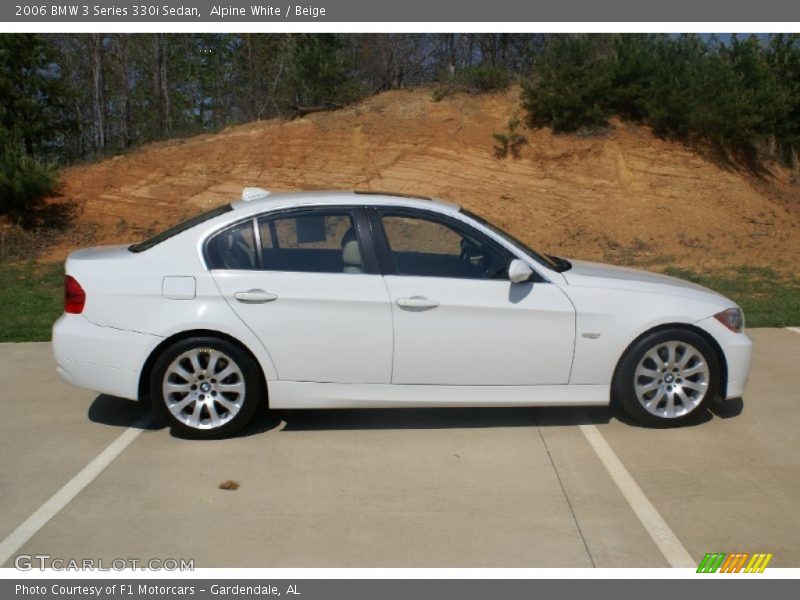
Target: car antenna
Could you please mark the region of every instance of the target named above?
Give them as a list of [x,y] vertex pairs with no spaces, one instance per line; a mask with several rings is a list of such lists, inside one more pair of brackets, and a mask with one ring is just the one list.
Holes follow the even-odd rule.
[[247,187],[243,189],[241,198],[243,202],[247,202],[259,199],[264,198],[270,195],[270,192],[261,188],[255,187]]

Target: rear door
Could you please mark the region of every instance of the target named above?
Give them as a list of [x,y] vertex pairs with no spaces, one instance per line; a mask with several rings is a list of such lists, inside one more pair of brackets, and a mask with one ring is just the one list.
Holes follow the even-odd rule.
[[373,213],[372,224],[382,248],[382,264],[392,306],[394,329],[393,384],[477,385],[524,385],[567,384],[570,375],[575,331],[574,307],[557,285],[541,280],[515,284],[508,281],[507,268],[514,255],[470,225],[456,218],[414,209],[378,209]]
[[279,380],[348,383],[390,383],[392,363],[392,317],[386,287],[378,270],[368,225],[362,209],[350,207],[316,207],[284,211],[245,221],[218,234],[206,244],[206,253],[213,278],[233,310],[263,342],[276,368]]

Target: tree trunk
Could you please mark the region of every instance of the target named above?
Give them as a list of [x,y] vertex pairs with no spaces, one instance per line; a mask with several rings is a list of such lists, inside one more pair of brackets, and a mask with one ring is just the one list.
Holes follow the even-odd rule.
[[106,147],[105,130],[105,110],[104,106],[102,57],[103,53],[103,34],[92,34],[92,82],[93,86],[92,90],[94,125],[94,134],[95,150],[102,155]]
[[248,105],[247,107],[249,120],[260,118],[258,107],[260,94],[259,93],[259,74],[257,72],[253,49],[253,43],[252,34],[248,33],[245,36],[247,60],[247,75]]
[[163,34],[161,34],[162,40],[161,49],[161,79],[162,93],[164,101],[164,108],[166,128],[167,133],[171,132],[172,128],[171,115],[171,106],[168,79],[167,62],[166,43]]
[[161,94],[161,34],[154,34],[154,59],[153,64],[154,68],[153,73],[153,88],[152,92],[157,118],[157,135],[161,135],[165,128],[165,124],[162,99]]
[[123,116],[122,136],[124,148],[129,148],[132,142],[131,135],[131,103],[130,94],[128,56],[128,45],[124,34],[117,34],[115,38],[115,45],[118,63],[121,75],[122,90]]
[[87,159],[87,154],[85,134],[85,121],[83,112],[84,108],[81,102],[77,91],[83,87],[86,83],[75,72],[72,57],[72,50],[69,44],[69,37],[66,37],[59,46],[65,78],[69,83],[69,87],[76,92],[72,96],[72,108],[74,112],[75,126],[77,130],[76,144],[68,154],[68,158],[72,158],[76,155],[82,160]]
[[448,61],[448,72],[451,78],[455,75],[456,65],[456,51],[455,34],[451,33],[447,35]]
[[171,129],[170,110],[170,98],[167,74],[166,40],[163,33],[155,34],[155,47],[156,59],[155,63],[154,94],[158,115],[159,136],[169,133]]

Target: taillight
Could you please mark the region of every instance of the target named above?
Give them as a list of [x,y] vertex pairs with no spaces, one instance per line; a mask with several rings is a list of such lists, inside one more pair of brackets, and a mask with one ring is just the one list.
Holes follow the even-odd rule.
[[76,279],[69,275],[65,276],[65,296],[64,309],[66,313],[79,314],[83,311],[86,299],[86,294]]

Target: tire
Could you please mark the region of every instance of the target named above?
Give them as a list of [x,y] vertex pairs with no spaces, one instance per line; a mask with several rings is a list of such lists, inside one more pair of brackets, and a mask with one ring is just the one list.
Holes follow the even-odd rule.
[[251,420],[261,402],[264,392],[259,369],[253,358],[238,346],[226,340],[213,337],[193,337],[175,343],[163,351],[155,363],[151,374],[150,391],[155,410],[174,432],[185,437],[208,439],[227,437],[237,432]]
[[623,356],[615,373],[613,384],[614,395],[621,409],[634,420],[646,426],[655,427],[670,427],[679,426],[695,420],[705,412],[705,407],[718,393],[720,381],[720,369],[717,354],[711,346],[702,336],[689,330],[675,328],[651,333],[633,343]]

